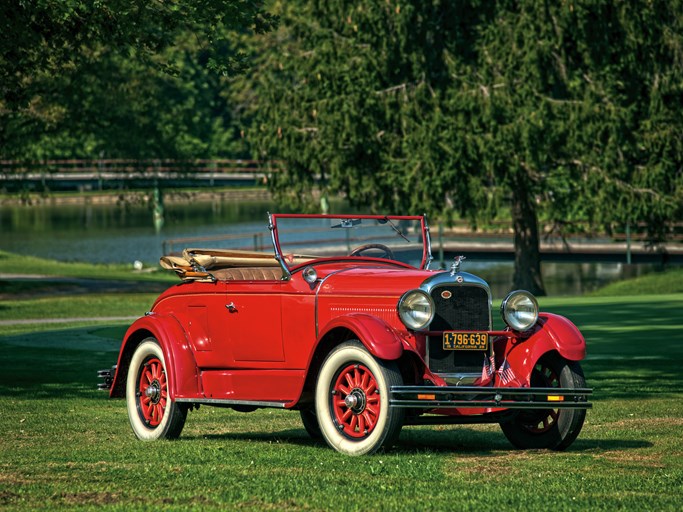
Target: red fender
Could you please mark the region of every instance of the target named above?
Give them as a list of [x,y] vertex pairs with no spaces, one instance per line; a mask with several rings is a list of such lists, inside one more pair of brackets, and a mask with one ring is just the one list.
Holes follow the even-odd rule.
[[110,392],[110,397],[123,397],[125,393],[125,382],[128,371],[128,366],[135,348],[143,339],[152,336],[158,341],[162,349],[171,384],[169,391],[172,399],[201,397],[197,365],[186,335],[176,318],[170,315],[153,313],[140,318],[131,325],[125,334],[117,365],[117,369]]
[[575,325],[565,317],[548,313],[541,313],[536,327],[530,337],[516,339],[508,338],[505,350],[505,357],[516,375],[527,383],[535,364],[545,353],[555,350],[563,357],[568,360],[577,361],[584,359],[586,354],[586,343],[583,336]]
[[332,319],[324,328],[319,338],[319,341],[332,330],[341,327],[352,331],[358,336],[359,340],[368,350],[372,355],[380,359],[389,360],[395,360],[400,358],[403,353],[403,343],[392,327],[384,321],[374,316],[364,313],[353,313]]

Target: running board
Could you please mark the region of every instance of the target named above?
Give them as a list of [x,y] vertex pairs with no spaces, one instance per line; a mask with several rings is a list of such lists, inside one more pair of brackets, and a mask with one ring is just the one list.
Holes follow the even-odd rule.
[[212,399],[206,398],[179,398],[175,399],[175,403],[187,403],[200,405],[223,406],[243,406],[265,408],[285,408],[287,403],[287,402],[254,401],[240,400]]

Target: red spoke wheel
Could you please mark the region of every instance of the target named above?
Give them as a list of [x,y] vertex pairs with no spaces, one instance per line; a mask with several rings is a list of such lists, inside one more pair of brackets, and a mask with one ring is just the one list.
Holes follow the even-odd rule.
[[[501,424],[501,428],[508,439],[515,447],[523,449],[544,448],[556,450],[564,450],[575,440],[582,428],[586,413],[585,409],[539,409],[535,410],[522,411],[511,420]],[[531,376],[531,387],[556,388],[568,388],[572,389],[585,387],[585,380],[580,365],[576,362],[566,360],[554,352],[545,355],[537,362]]]
[[[538,434],[551,431],[555,426],[559,417],[559,410],[553,409],[546,409],[526,412],[521,415],[520,422],[527,430],[533,433]],[[531,377],[531,387],[555,388],[560,387],[560,380],[554,369],[550,367],[543,361],[539,361],[535,367]]]
[[341,431],[346,435],[353,438],[362,438],[369,435],[377,424],[380,414],[381,406],[379,392],[376,381],[372,373],[366,366],[358,364],[351,364],[341,369],[333,387],[332,396],[332,407],[334,411],[334,418]]
[[316,412],[321,433],[328,444],[338,451],[351,455],[367,454],[391,445],[398,438],[403,422],[404,414],[402,409],[392,409],[389,405],[389,394],[391,386],[403,384],[403,380],[399,371],[394,363],[376,359],[356,340],[346,342],[336,348],[328,355],[321,368],[316,386]]
[[169,397],[169,382],[162,349],[154,338],[146,338],[134,351],[128,371],[126,387],[126,396],[129,419],[133,430],[137,437],[144,440],[177,438],[180,434],[184,425],[188,408],[183,405],[177,404]]
[[141,369],[137,394],[139,397],[139,412],[144,422],[151,427],[156,427],[160,424],[163,417],[167,402],[168,394],[168,388],[165,373],[162,362],[156,357],[152,356],[145,361]]

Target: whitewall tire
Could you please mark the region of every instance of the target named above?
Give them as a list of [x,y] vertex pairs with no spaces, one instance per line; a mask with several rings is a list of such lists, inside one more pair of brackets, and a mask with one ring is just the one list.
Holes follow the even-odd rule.
[[315,395],[316,414],[321,433],[326,442],[337,451],[350,455],[360,455],[372,453],[383,447],[387,447],[394,443],[398,437],[403,424],[404,414],[403,409],[392,409],[389,405],[390,387],[403,384],[403,379],[395,362],[379,360],[372,356],[359,341],[352,340],[335,347],[324,361],[317,379]]
[[179,437],[185,423],[188,407],[174,402],[169,395],[170,385],[163,352],[156,339],[152,338],[147,338],[136,348],[129,367],[126,384],[126,398],[129,421],[136,436],[142,440],[170,439]]

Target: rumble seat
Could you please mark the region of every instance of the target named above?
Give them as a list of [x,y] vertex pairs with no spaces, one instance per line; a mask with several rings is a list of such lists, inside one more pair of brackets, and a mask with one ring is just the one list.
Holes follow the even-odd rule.
[[225,280],[282,280],[282,270],[278,267],[244,267],[242,268],[229,268],[213,270],[209,271],[215,278],[222,281]]

